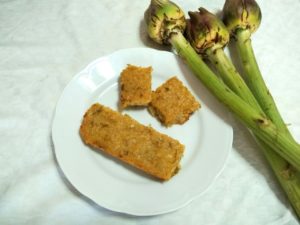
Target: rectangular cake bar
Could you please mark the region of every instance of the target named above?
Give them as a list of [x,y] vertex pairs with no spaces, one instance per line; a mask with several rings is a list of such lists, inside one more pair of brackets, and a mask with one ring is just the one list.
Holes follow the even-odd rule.
[[145,126],[141,124],[127,115],[124,115],[100,104],[97,103],[92,105],[85,114],[80,129],[80,134],[84,142],[88,145],[103,151],[110,155],[115,157],[145,172],[163,180],[168,180],[178,171],[179,163],[184,151],[184,146],[178,141],[164,134],[160,133],[149,126]]

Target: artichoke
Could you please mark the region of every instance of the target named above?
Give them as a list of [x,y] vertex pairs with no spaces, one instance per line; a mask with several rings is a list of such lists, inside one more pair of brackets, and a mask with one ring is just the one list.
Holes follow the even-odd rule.
[[260,8],[255,0],[226,0],[225,4],[223,8],[223,20],[228,29],[231,33],[235,33],[237,30],[241,29],[248,30],[252,33],[256,31],[260,25],[262,16]]
[[174,3],[170,1],[166,0],[152,0],[147,10],[145,11],[144,18],[147,25],[147,30],[149,37],[159,44],[169,44],[169,39],[172,33],[176,33],[178,32],[182,33],[186,27],[186,23],[185,16],[183,12],[180,7],[179,7]]
[[[279,132],[285,133],[286,136],[293,142],[297,144],[293,138],[280,114],[280,113],[270,92],[264,81],[257,62],[251,42],[251,34],[257,30],[261,22],[261,11],[255,0],[226,0],[223,10],[223,20],[229,30],[234,38],[232,39],[238,53],[245,76],[245,79],[248,86],[266,115],[276,126]],[[299,168],[296,167],[298,171],[287,161],[266,148],[265,154],[279,181],[286,193],[298,216],[300,217],[300,195]]]
[[182,33],[185,26],[185,20],[181,9],[169,0],[152,0],[150,5],[145,14],[145,18],[148,29],[148,33],[151,38],[157,42],[163,44],[171,44],[175,51],[179,55],[195,74],[210,91],[240,119],[241,119],[248,128],[283,157],[284,157],[293,164],[296,168],[300,170],[300,146],[294,142],[284,133],[279,132],[274,124],[267,118],[240,97],[219,79],[211,69],[206,65],[186,39]]
[[186,33],[189,40],[191,44],[195,49],[199,53],[205,53],[209,49],[214,50],[225,47],[229,41],[230,36],[228,31],[226,27],[221,20],[219,20],[216,16],[205,9],[201,7],[198,12],[189,12],[190,20],[187,21],[187,26]]
[[[151,0],[151,4],[145,13],[145,19],[149,36],[156,42],[160,44],[171,44],[176,53],[178,54],[205,86],[247,126],[259,140],[263,147],[263,150],[280,183],[286,192],[295,208],[300,212],[299,201],[299,176],[282,176],[289,173],[295,169],[288,162],[295,166],[296,169],[300,170],[300,146],[290,136],[290,135],[280,128],[278,121],[275,119],[271,121],[265,114],[272,118],[263,107],[260,107],[247,99],[247,96],[253,98],[244,89],[240,89],[238,84],[234,86],[230,83],[222,82],[215,74],[205,63],[186,39],[183,34],[186,24],[183,12],[177,5],[168,0]],[[259,8],[255,9],[256,1],[227,0],[224,9],[224,20],[232,35],[237,35],[236,41],[240,46],[248,45],[242,53],[244,61],[247,68],[256,70],[251,51],[249,47],[251,33],[257,29],[260,23],[261,15]],[[215,28],[221,26],[219,22],[211,21],[209,29],[211,37],[202,37],[196,28],[188,27],[189,37],[195,40],[193,44],[196,48],[198,52],[204,52],[215,56],[214,61],[219,60],[225,64],[219,67],[224,69],[224,74],[233,75],[227,77],[229,82],[236,81],[232,78],[236,77],[237,73],[224,53],[222,48],[226,45],[226,33]],[[192,15],[188,26],[198,22],[198,15],[192,24]],[[202,13],[208,15],[203,9]],[[222,37],[220,41],[220,34]]]

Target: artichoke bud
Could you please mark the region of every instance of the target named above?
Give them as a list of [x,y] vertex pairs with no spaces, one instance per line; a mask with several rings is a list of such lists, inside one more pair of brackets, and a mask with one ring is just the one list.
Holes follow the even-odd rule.
[[174,3],[168,0],[152,0],[148,8],[145,12],[144,17],[147,27],[147,32],[151,39],[160,44],[169,44],[169,39],[172,33],[182,32],[181,33],[185,30],[186,24],[185,16],[182,10]]
[[191,44],[198,53],[203,54],[209,49],[213,51],[220,48],[224,48],[229,41],[230,36],[228,31],[226,27],[221,20],[211,13],[204,8],[200,8],[198,12],[189,12],[190,20],[188,20],[187,25],[186,33],[189,40]]
[[256,31],[257,30],[259,26],[261,21],[261,17],[262,17],[260,8],[255,0],[226,0],[223,10],[223,20],[229,31],[233,34],[239,29],[248,30],[252,33]]

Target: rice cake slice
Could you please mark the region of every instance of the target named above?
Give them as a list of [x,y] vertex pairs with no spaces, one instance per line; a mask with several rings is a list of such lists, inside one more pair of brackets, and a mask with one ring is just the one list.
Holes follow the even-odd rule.
[[85,114],[80,129],[80,134],[85,144],[103,151],[108,154],[145,172],[163,180],[168,180],[176,173],[179,167],[179,163],[184,151],[184,146],[178,141],[164,134],[160,133],[149,126],[145,126],[141,124],[127,115],[124,115],[100,104],[97,103],[92,105]]
[[151,100],[151,79],[152,67],[140,67],[132,65],[128,65],[121,73],[120,82],[120,99],[121,107],[124,108],[131,106],[147,106]]
[[151,114],[156,117],[166,126],[170,126],[174,124],[182,124],[186,122],[189,118],[189,116],[202,106],[200,104],[190,92],[182,83],[178,78],[172,77],[163,84],[156,89],[152,94],[152,99],[150,104],[148,108]]

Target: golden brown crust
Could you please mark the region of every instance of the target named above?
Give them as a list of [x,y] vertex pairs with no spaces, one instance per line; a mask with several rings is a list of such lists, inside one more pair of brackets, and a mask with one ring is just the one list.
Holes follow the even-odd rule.
[[91,106],[89,110],[85,114],[80,129],[80,134],[83,140],[86,144],[103,151],[145,172],[163,180],[168,180],[175,174],[184,151],[184,146],[176,140],[166,135],[159,133],[149,126],[145,126],[139,123],[127,115],[123,115],[104,106],[97,103]]
[[140,67],[129,65],[121,72],[120,83],[120,98],[121,108],[125,108],[129,106],[147,106],[151,100],[151,79],[152,67]]
[[172,77],[159,87],[152,93],[152,99],[150,104],[148,108],[151,114],[156,117],[166,126],[170,126],[174,124],[182,124],[188,120],[191,114],[199,108],[200,108],[200,104],[189,91],[182,83],[182,82],[175,77]]

